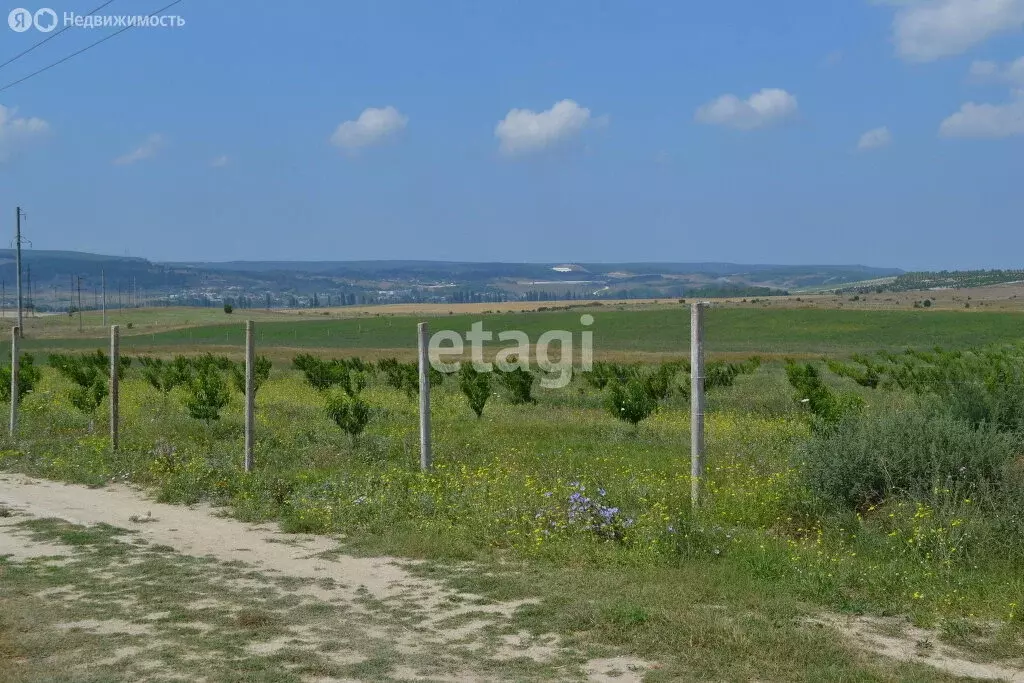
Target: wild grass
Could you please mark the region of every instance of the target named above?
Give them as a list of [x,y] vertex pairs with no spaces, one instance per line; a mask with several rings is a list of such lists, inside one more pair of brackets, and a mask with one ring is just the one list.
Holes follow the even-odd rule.
[[[329,396],[310,387],[297,372],[277,367],[257,394],[256,471],[241,472],[242,398],[235,392],[216,422],[191,419],[179,387],[163,395],[130,370],[122,387],[122,450],[112,455],[105,435],[106,405],[89,415],[71,405],[68,382],[48,369],[23,403],[21,440],[0,453],[0,468],[93,485],[128,480],[155,489],[163,501],[190,503],[205,500],[226,506],[246,520],[278,519],[290,531],[344,533],[350,551],[392,553],[442,562],[472,559],[489,571],[449,577],[493,598],[541,593],[541,608],[518,615],[526,627],[586,633],[586,640],[622,645],[652,657],[690,643],[728,643],[729,619],[714,616],[701,628],[691,613],[695,604],[713,616],[716,604],[756,606],[738,650],[748,657],[765,646],[797,653],[791,635],[773,642],[770,623],[821,610],[909,616],[917,622],[963,634],[955,624],[984,624],[1000,633],[1001,654],[1023,655],[1024,576],[1019,571],[1024,543],[1019,518],[984,488],[997,481],[1010,492],[1016,480],[994,478],[996,460],[1012,469],[1020,451],[1012,433],[987,433],[948,416],[931,420],[926,398],[904,391],[877,391],[831,375],[827,382],[863,397],[864,411],[847,429],[814,434],[780,363],[770,363],[708,394],[706,505],[691,510],[688,402],[682,389],[673,390],[652,416],[632,427],[607,412],[605,394],[580,378],[561,391],[535,391],[536,404],[516,404],[499,383],[478,419],[452,376],[433,392],[434,471],[418,471],[417,400],[375,376],[360,395],[371,411],[365,430],[354,438],[340,430],[326,411]],[[978,485],[944,491],[933,475],[955,473],[967,466]],[[711,669],[728,678],[750,674],[750,660],[730,666],[720,657]],[[846,498],[841,488],[852,482],[856,490]],[[827,673],[807,662],[805,672]],[[833,473],[841,489],[828,488]]]

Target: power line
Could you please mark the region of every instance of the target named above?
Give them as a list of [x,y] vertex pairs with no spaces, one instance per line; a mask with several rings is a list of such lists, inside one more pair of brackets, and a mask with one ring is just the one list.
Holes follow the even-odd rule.
[[[8,89],[26,81],[33,77],[43,73],[77,56],[122,33],[135,27],[135,25],[129,25],[109,35],[108,35],[65,57],[22,78],[7,84],[0,88],[0,93]],[[181,2],[181,0],[175,0],[169,4],[144,16],[154,16]]]
[[[0,66],[2,68],[10,64],[25,55],[33,51],[37,48],[60,35],[72,26],[68,25],[58,31],[47,36],[47,37],[31,46],[25,50],[4,62]],[[107,0],[103,4],[89,12],[86,16],[91,16],[111,3],[115,0]]]

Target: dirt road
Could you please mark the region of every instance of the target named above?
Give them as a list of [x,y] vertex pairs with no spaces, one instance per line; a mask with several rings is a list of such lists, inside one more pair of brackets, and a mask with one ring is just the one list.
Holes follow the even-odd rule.
[[[77,636],[54,641],[79,643],[65,653],[68,665],[90,672],[119,672],[123,680],[232,680],[236,668],[278,671],[270,677],[244,680],[321,681],[344,680],[613,680],[624,683],[641,680],[647,664],[627,658],[590,659],[562,644],[554,634],[531,634],[514,628],[511,617],[524,603],[496,603],[448,589],[442,583],[418,577],[394,558],[357,558],[338,553],[338,543],[329,537],[281,534],[274,526],[244,524],[207,507],[158,504],[126,485],[95,489],[0,473],[0,552],[0,576],[10,566],[13,576],[38,588],[24,602],[11,598],[3,611],[37,623],[32,628]],[[29,675],[36,664],[29,653],[21,657],[23,680],[46,680]]]

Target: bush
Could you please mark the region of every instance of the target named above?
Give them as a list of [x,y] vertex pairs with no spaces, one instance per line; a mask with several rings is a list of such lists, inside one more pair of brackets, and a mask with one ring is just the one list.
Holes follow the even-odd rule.
[[[19,400],[34,389],[41,377],[41,369],[34,364],[34,355],[27,353],[22,353],[19,358],[18,396]],[[8,366],[0,368],[0,400],[7,402],[11,400],[11,368]]]
[[[508,371],[497,369],[499,380],[509,393],[509,399],[511,403],[516,404],[532,403],[536,400],[532,396],[532,387],[534,380],[534,375],[521,367],[517,366],[513,369]],[[515,364],[517,359],[513,356],[509,356],[509,364]]]
[[[368,366],[360,359],[338,359],[324,360],[308,354],[299,354],[293,358],[293,365],[302,371],[307,382],[317,390],[325,391],[334,386],[340,386],[349,396],[356,396],[364,389],[367,383],[365,370]],[[259,371],[259,362],[257,362],[257,371]],[[269,366],[265,370],[269,375]]]
[[806,403],[812,416],[812,427],[817,431],[827,429],[837,424],[845,417],[859,412],[863,405],[863,400],[855,394],[845,393],[836,394],[825,385],[816,367],[810,363],[798,364],[790,360],[786,364],[786,373],[788,381],[796,390],[796,399],[802,403]]
[[187,382],[188,394],[184,402],[192,418],[210,422],[219,419],[220,410],[227,405],[230,399],[230,392],[218,366],[215,362],[210,362],[211,358],[194,364],[191,375]]
[[[255,357],[253,377],[254,389],[256,393],[262,385],[269,377],[272,367],[272,362],[266,356],[260,355]],[[230,370],[233,385],[236,390],[244,394],[245,390],[245,362],[240,363],[233,363]]]
[[338,426],[349,434],[354,442],[358,436],[366,427],[370,418],[370,408],[363,400],[356,396],[352,396],[346,393],[338,393],[329,396],[326,409],[329,416]]
[[176,356],[172,362],[166,362],[162,359],[143,356],[139,358],[139,362],[142,367],[142,374],[149,384],[162,393],[167,394],[175,387],[186,383],[190,375],[190,362],[188,358],[181,356]]
[[[386,384],[397,390],[403,391],[411,397],[418,395],[419,391],[419,373],[418,362],[403,363],[394,358],[386,358],[377,362],[376,366],[379,371],[384,374]],[[431,366],[428,369],[428,380],[432,388],[443,383],[445,374]]]
[[490,374],[478,372],[471,363],[463,363],[460,369],[459,378],[459,387],[478,419],[482,416],[482,412],[491,392]]
[[[94,352],[76,355],[52,354],[48,362],[63,376],[73,382],[75,386],[68,392],[71,404],[83,412],[90,413],[97,408],[109,391],[108,385],[110,361],[109,356],[100,350]],[[124,371],[130,364],[130,357],[119,358],[118,377],[123,376]]]
[[944,492],[951,492],[960,499],[970,499],[980,492],[997,490],[1008,484],[1021,444],[1020,436],[998,431],[993,424],[976,428],[934,404],[930,406],[918,405],[899,410],[882,410],[860,416],[846,416],[833,429],[815,434],[804,449],[800,466],[806,485],[824,501],[836,507],[855,508],[879,504],[896,495],[926,501]]
[[596,389],[603,390],[612,379],[616,377],[616,365],[601,361],[594,362],[591,370],[582,373],[585,380]]
[[606,403],[607,409],[617,418],[635,426],[654,412],[657,407],[657,400],[651,393],[649,388],[643,380],[634,378],[624,384],[615,379],[609,386],[609,392]]
[[232,314],[233,312],[233,306],[229,303],[225,303],[223,307],[224,313],[227,314]]

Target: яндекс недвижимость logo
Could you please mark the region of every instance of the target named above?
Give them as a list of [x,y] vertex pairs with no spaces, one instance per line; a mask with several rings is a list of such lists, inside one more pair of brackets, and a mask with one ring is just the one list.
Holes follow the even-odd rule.
[[44,33],[52,33],[61,23],[66,28],[126,28],[142,27],[157,28],[182,27],[186,24],[184,18],[178,15],[157,14],[149,15],[99,15],[94,13],[84,15],[73,12],[64,12],[62,17],[53,9],[45,7],[34,11],[24,8],[16,8],[10,11],[8,18],[9,27],[15,32],[22,33],[32,28]]
[[56,27],[58,22],[57,12],[49,8],[41,8],[34,13],[24,8],[15,8],[9,13],[8,22],[11,29],[17,32],[23,32],[28,30],[34,26],[38,31],[46,33],[53,31]]

